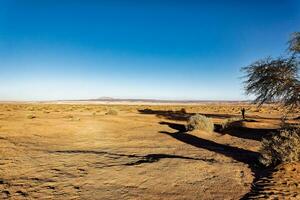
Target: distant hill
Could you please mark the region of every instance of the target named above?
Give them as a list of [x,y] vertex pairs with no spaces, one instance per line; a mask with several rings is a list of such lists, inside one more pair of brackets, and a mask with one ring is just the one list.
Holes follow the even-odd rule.
[[100,97],[96,99],[93,100],[101,100],[99,101],[108,100],[113,100],[115,98],[109,97]]
[[13,103],[17,102],[30,103],[57,103],[61,104],[68,103],[77,103],[84,104],[88,103],[99,104],[133,104],[137,105],[139,104],[143,105],[158,104],[207,104],[212,103],[216,104],[220,103],[231,104],[244,104],[251,103],[251,101],[250,100],[246,101],[236,100],[171,100],[149,99],[124,99],[120,98],[104,97],[98,97],[100,98],[90,99],[83,99],[71,100],[73,99],[67,100],[52,100],[46,101],[48,100],[42,101],[0,101],[0,102],[5,103]]
[[116,102],[114,103],[121,102],[133,102],[154,103],[248,103],[251,101],[246,101],[228,100],[168,100],[150,99],[124,99],[120,98],[104,97],[99,97],[101,98],[91,99],[73,100],[69,100],[72,101],[82,101],[101,102]]

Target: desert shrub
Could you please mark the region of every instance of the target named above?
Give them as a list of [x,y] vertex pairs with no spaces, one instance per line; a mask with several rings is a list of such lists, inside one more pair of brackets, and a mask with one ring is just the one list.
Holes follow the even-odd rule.
[[28,120],[29,119],[33,119],[37,117],[36,116],[32,114],[31,114],[27,115]]
[[106,115],[118,115],[118,112],[117,111],[113,109],[109,109],[106,113]]
[[71,121],[80,121],[81,119],[80,118],[70,114],[66,115],[63,117]]
[[286,163],[299,161],[300,159],[300,129],[298,128],[291,128],[289,129],[283,129],[273,135],[271,138],[267,139],[263,139],[262,144],[262,146],[260,152],[261,154],[259,159],[260,163],[261,163],[266,166],[275,166],[281,163]]
[[187,113],[185,108],[181,108],[183,109],[180,109],[180,112],[184,114],[186,114]]
[[240,118],[230,118],[226,119],[222,122],[221,127],[222,125],[222,130],[227,130],[235,127],[239,127],[241,124],[242,119]]
[[74,117],[73,115],[69,114],[67,115],[65,115],[64,118],[71,119],[75,118]]
[[209,132],[213,132],[214,128],[214,125],[210,118],[208,118],[202,115],[198,114],[191,116],[188,120],[186,127],[186,128],[188,131],[199,130],[203,130]]
[[33,111],[36,110],[32,107],[30,107],[26,110],[31,111]]

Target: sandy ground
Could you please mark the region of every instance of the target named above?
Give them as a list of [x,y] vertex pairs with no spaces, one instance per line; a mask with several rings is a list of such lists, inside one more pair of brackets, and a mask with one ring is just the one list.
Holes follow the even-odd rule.
[[[258,109],[254,106],[244,105],[191,105],[177,106],[158,105],[154,106],[140,105],[109,105],[7,104],[0,104],[0,198],[5,199],[183,199],[254,199],[258,198],[283,199],[300,199],[300,170],[299,163],[281,166],[274,170],[263,171],[256,165],[261,138],[269,134],[274,129],[279,128],[282,110],[275,107],[269,106]],[[240,128],[225,132],[207,133],[203,132],[185,133],[184,128],[188,116],[193,113],[202,113],[212,118],[215,124],[221,124],[226,118],[239,116],[240,107],[246,107],[249,121],[243,122]],[[117,110],[117,115],[106,115],[110,109]],[[296,120],[290,120],[290,123],[300,123]],[[186,113],[179,111],[185,107]]]

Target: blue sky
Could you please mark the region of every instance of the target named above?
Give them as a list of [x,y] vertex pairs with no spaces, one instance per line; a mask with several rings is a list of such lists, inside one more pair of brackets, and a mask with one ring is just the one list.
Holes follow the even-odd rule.
[[183,0],[113,0],[109,1],[83,0],[42,0],[0,0],[0,100],[47,100],[95,98],[105,96],[120,98],[137,98],[209,100],[238,100],[251,98],[243,94],[240,68],[247,65],[260,58],[271,56],[277,57],[284,54],[290,33],[300,30],[300,0],[246,0],[242,1],[224,0],[209,1]]

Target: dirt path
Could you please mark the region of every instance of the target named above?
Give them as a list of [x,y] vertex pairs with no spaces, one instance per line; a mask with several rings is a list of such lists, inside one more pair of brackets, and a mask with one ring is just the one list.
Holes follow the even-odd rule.
[[290,164],[285,164],[278,166],[274,169],[268,169],[261,171],[254,181],[253,186],[250,192],[245,195],[242,199],[287,199],[296,200],[300,199],[300,163],[292,163]]

